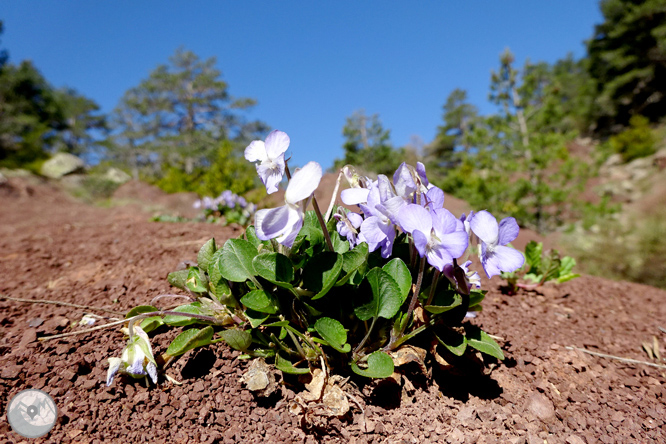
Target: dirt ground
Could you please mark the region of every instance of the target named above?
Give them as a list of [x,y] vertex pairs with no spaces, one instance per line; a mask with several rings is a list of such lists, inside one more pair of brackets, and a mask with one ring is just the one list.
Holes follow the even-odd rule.
[[[179,386],[163,380],[147,389],[143,381],[119,378],[106,388],[107,357],[119,355],[125,341],[118,328],[44,342],[35,340],[39,337],[83,328],[72,326],[87,310],[0,300],[0,442],[32,442],[12,432],[5,418],[8,399],[23,389],[38,388],[52,395],[59,410],[57,424],[47,436],[34,442],[152,442],[441,443],[587,444],[591,443],[666,443],[666,361],[649,358],[641,344],[656,339],[662,356],[666,354],[666,292],[651,287],[584,276],[557,287],[546,287],[539,293],[502,294],[499,279],[485,284],[490,291],[484,303],[484,311],[472,322],[498,337],[507,359],[498,363],[461,362],[462,372],[434,371],[431,378],[416,376],[402,387],[386,384],[360,386],[357,398],[364,411],[354,405],[346,417],[310,422],[288,412],[294,385],[283,385],[280,392],[267,399],[257,398],[238,380],[248,363],[235,359],[237,354],[222,344],[186,354],[166,373],[183,383]],[[239,231],[208,224],[149,223],[149,215],[135,207],[96,208],[75,202],[48,185],[13,181],[0,188],[0,295],[18,298],[54,300],[106,308],[121,313],[138,304],[145,304],[158,294],[172,292],[165,276],[183,261],[193,261],[201,244],[212,236],[220,243]],[[177,331],[155,334],[152,346],[162,353]],[[571,347],[661,365],[657,367],[590,355]]]

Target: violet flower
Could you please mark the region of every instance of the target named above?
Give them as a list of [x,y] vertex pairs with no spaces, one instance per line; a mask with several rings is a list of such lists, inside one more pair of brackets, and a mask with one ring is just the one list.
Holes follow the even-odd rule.
[[285,165],[284,154],[289,146],[290,140],[287,134],[278,130],[273,130],[267,137],[265,141],[256,140],[250,143],[245,150],[244,155],[247,160],[251,162],[259,162],[256,166],[257,172],[266,188],[268,194],[274,193],[278,190],[277,185],[281,182],[285,169]]
[[482,242],[480,254],[480,260],[489,279],[495,275],[499,275],[502,271],[509,272],[515,271],[523,266],[525,259],[522,253],[512,248],[504,246],[516,238],[519,232],[519,227],[514,217],[509,217],[504,219],[498,224],[496,218],[486,210],[476,213],[470,221],[470,227],[472,231]]
[[368,243],[370,253],[381,247],[381,256],[386,259],[391,255],[396,235],[394,215],[386,205],[387,201],[395,197],[392,187],[387,177],[383,175],[379,175],[377,181],[374,182],[367,197],[367,202],[359,205],[365,216],[365,220],[361,223],[361,232],[358,240]]
[[322,167],[316,162],[312,161],[294,173],[287,187],[285,194],[285,205],[277,208],[259,210],[255,215],[255,229],[258,238],[262,240],[276,239],[280,244],[291,247],[303,224],[304,211],[308,204],[311,196],[318,186],[322,177]]
[[[469,267],[472,263],[472,261],[466,261],[465,263],[458,266],[463,270],[468,290],[472,290],[472,287],[481,288],[481,281],[478,272],[469,270]],[[457,282],[454,275],[454,268],[452,263],[444,266],[442,273],[453,285],[457,287]]]
[[427,257],[428,263],[440,271],[455,258],[462,256],[468,245],[468,237],[461,222],[447,210],[443,208],[430,211],[417,204],[410,204],[401,208],[397,217],[403,230],[411,234],[413,238],[415,246],[421,257]]
[[117,372],[129,375],[135,378],[149,376],[156,385],[157,383],[157,366],[147,334],[138,326],[133,327],[134,334],[123,351],[121,358],[117,358],[113,357],[108,359],[109,365],[106,384],[110,386]]
[[342,210],[332,216],[337,220],[336,228],[339,234],[348,240],[351,248],[354,248],[359,242],[358,236],[363,219],[361,215],[353,212],[346,213]]

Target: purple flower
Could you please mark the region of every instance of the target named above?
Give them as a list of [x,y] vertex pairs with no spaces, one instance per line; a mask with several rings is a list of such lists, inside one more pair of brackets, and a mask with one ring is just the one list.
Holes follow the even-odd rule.
[[[467,261],[459,267],[463,270],[465,276],[465,280],[469,291],[472,287],[481,288],[481,283],[479,274],[475,271],[470,271],[469,267],[472,263],[472,261]],[[452,263],[444,266],[442,272],[449,280],[453,285],[457,287],[457,282],[454,275],[454,269]]]
[[244,155],[247,160],[251,162],[260,162],[256,167],[257,172],[266,188],[268,195],[277,191],[277,185],[281,182],[285,168],[284,154],[289,146],[290,140],[287,134],[278,130],[273,130],[267,137],[265,141],[255,140],[245,149]]
[[484,210],[475,214],[469,223],[471,229],[474,233],[482,242],[480,254],[480,260],[489,279],[495,275],[499,275],[502,271],[509,272],[515,271],[523,266],[525,259],[522,253],[512,248],[504,246],[516,238],[519,232],[519,227],[514,217],[509,217],[504,219],[498,224],[496,218],[491,214]]
[[255,229],[258,238],[262,240],[276,239],[280,244],[291,247],[303,224],[304,211],[308,204],[311,196],[318,186],[322,177],[322,167],[316,162],[310,162],[294,173],[287,187],[285,194],[285,205],[277,208],[259,210],[255,215]]
[[129,341],[122,353],[121,358],[108,358],[109,366],[106,384],[110,386],[115,376],[118,372],[127,374],[135,378],[150,376],[154,383],[157,384],[157,367],[148,336],[138,325],[133,327],[135,335]]
[[360,227],[363,221],[362,215],[351,212],[345,214],[344,210],[339,213],[334,214],[334,218],[338,221],[336,225],[337,230],[340,235],[345,237],[349,242],[352,249],[359,243],[358,235]]
[[468,247],[468,237],[461,222],[447,210],[442,208],[430,211],[419,205],[410,204],[401,208],[397,218],[404,231],[410,233],[414,239],[414,243],[421,257],[427,257],[428,263],[440,271],[455,258],[460,257]]
[[392,187],[387,177],[383,175],[379,175],[377,181],[374,182],[367,197],[367,202],[359,205],[365,216],[365,219],[361,225],[361,232],[358,240],[368,243],[370,253],[381,247],[381,256],[386,259],[391,255],[396,235],[396,230],[393,219],[394,215],[386,205],[388,201],[395,197]]

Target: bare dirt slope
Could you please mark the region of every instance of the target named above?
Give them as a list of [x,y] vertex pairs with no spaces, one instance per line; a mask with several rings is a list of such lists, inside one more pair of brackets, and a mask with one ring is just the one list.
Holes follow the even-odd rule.
[[[119,355],[124,341],[121,332],[115,329],[45,342],[36,341],[38,337],[82,328],[70,326],[87,311],[60,306],[29,304],[0,300],[0,406],[4,415],[0,425],[0,442],[28,442],[10,430],[4,416],[9,398],[25,388],[41,388],[54,398],[59,410],[56,427],[41,442],[212,442],[489,443],[629,443],[666,442],[666,371],[662,368],[599,357],[566,348],[570,346],[641,361],[650,360],[640,346],[656,337],[664,356],[666,335],[659,327],[666,328],[666,292],[649,287],[586,276],[540,293],[503,294],[493,279],[482,313],[471,322],[500,337],[506,359],[497,363],[462,361],[462,372],[434,371],[431,379],[416,377],[402,389],[388,384],[362,387],[356,396],[365,413],[355,406],[350,416],[321,422],[314,428],[287,410],[294,386],[283,386],[281,393],[268,399],[256,399],[238,380],[247,364],[222,344],[183,356],[167,373],[184,383],[179,387],[163,379],[158,387],[146,388],[143,382],[119,378],[108,388],[105,384],[108,357]],[[172,291],[164,277],[182,261],[195,260],[199,246],[212,235],[220,242],[238,232],[208,224],[148,223],[148,215],[131,208],[96,209],[74,202],[47,186],[13,182],[0,188],[0,294],[16,298],[45,299],[104,307],[121,313],[160,294]],[[152,341],[158,352],[163,351],[176,332],[157,333]]]

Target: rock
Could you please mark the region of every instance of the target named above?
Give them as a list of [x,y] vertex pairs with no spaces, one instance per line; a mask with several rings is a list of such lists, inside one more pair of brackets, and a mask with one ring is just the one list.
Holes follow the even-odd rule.
[[57,153],[50,159],[43,164],[41,170],[41,174],[52,179],[59,179],[66,175],[83,171],[85,165],[82,159],[67,153]]
[[103,178],[109,181],[119,184],[123,184],[131,180],[131,176],[121,170],[117,168],[111,167],[104,173]]
[[546,422],[551,420],[555,418],[555,412],[553,404],[545,395],[541,394],[534,394],[528,398],[526,409],[543,421]]

